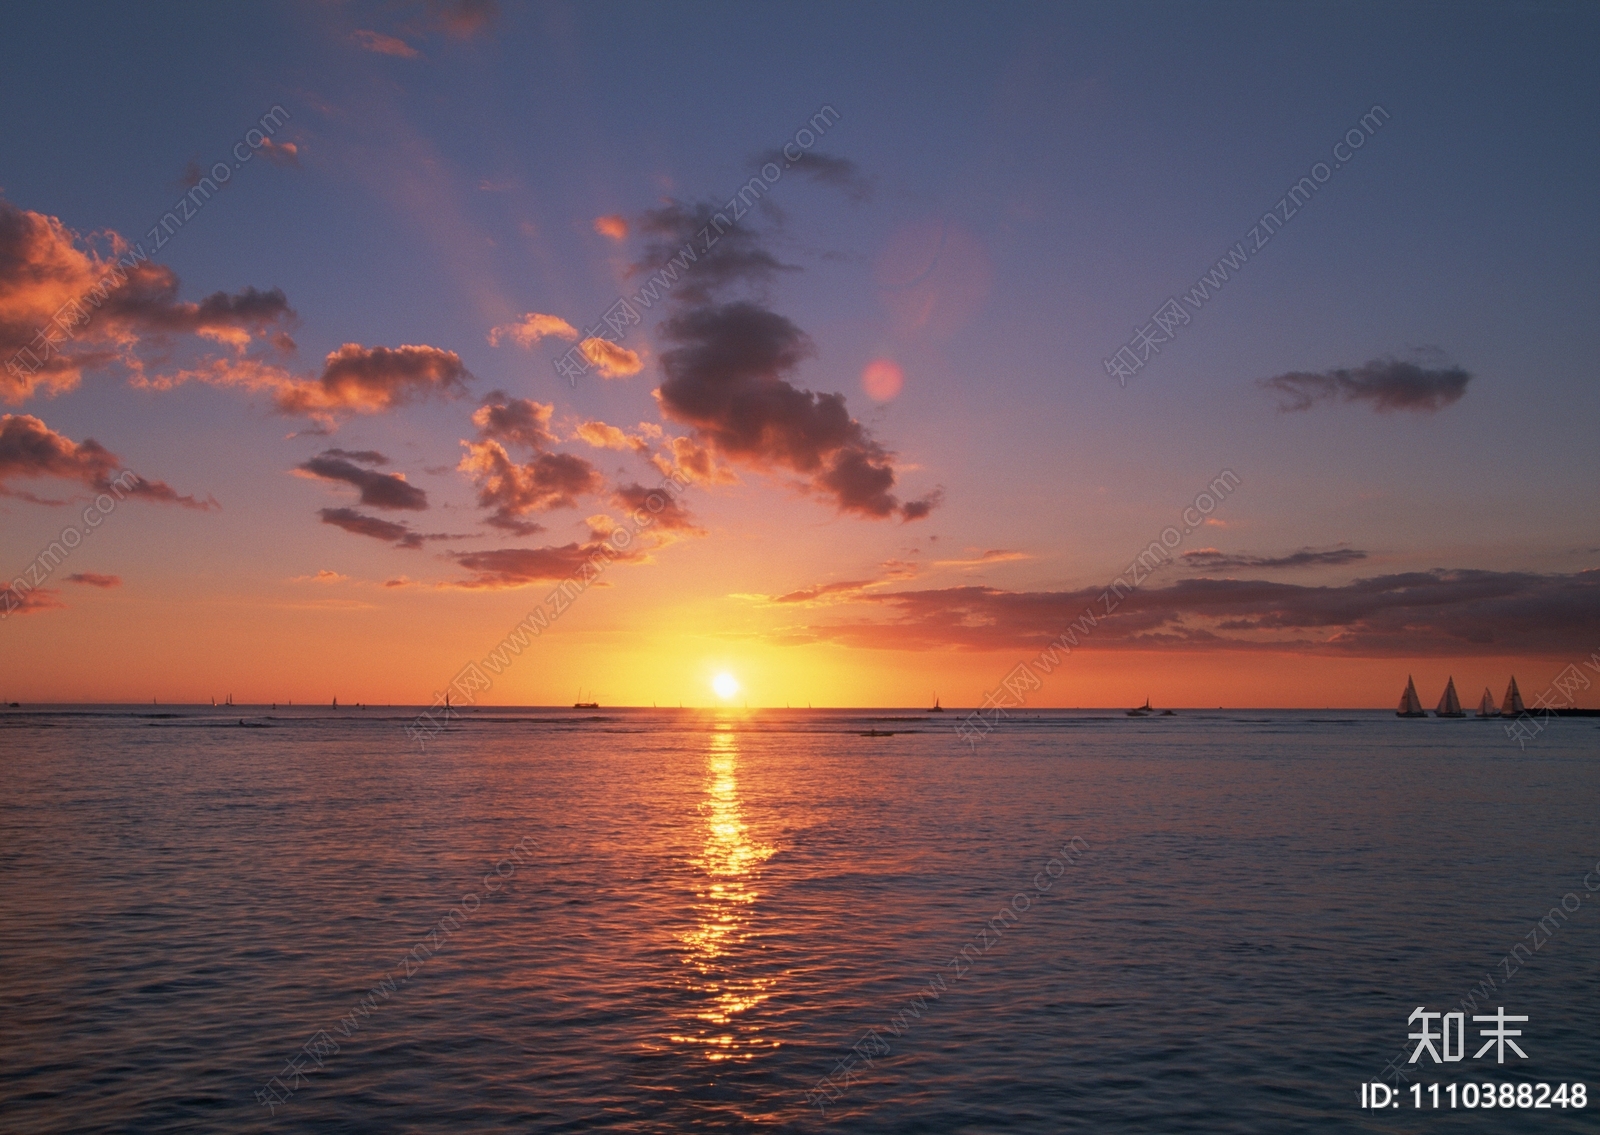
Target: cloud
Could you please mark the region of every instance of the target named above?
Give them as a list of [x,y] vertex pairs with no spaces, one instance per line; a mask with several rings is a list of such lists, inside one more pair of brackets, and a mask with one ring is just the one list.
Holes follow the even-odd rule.
[[272,164],[281,168],[288,167],[299,168],[298,148],[297,144],[290,142],[279,143],[270,138],[265,138],[257,149],[260,153],[267,157]]
[[119,364],[137,376],[144,374],[143,346],[155,346],[164,356],[173,336],[196,336],[241,351],[259,338],[290,350],[287,330],[297,319],[280,289],[215,293],[197,302],[178,301],[179,277],[169,268],[155,264],[115,233],[98,234],[97,240],[110,248],[104,256],[54,217],[24,210],[0,199],[0,363],[0,401],[19,402],[39,392],[57,394],[77,387],[84,372]]
[[523,446],[532,451],[540,451],[556,443],[558,439],[548,427],[554,410],[553,404],[544,404],[525,399],[513,399],[503,391],[493,391],[487,397],[485,404],[473,413],[472,421],[479,429],[479,438]]
[[1355,580],[1340,586],[1315,587],[1256,580],[1191,579],[1163,588],[1126,592],[1108,616],[1102,588],[1053,592],[1015,592],[979,587],[863,594],[860,601],[877,605],[888,617],[815,625],[787,641],[829,641],[863,648],[1037,651],[1053,643],[1097,650],[1232,650],[1368,657],[1515,655],[1550,657],[1586,656],[1600,636],[1600,569],[1565,575],[1439,569]]
[[47,610],[64,609],[66,605],[59,599],[59,590],[51,588],[16,589],[12,584],[0,585],[0,620],[15,614],[29,614]]
[[579,350],[590,363],[595,366],[600,377],[607,379],[625,377],[638,373],[644,365],[638,353],[601,338],[588,338],[579,343]]
[[666,442],[668,454],[651,456],[651,464],[665,477],[678,481],[686,480],[706,484],[737,484],[737,477],[724,465],[717,462],[711,448],[697,444],[688,437],[675,437]]
[[[344,451],[333,450],[322,453],[297,466],[298,470],[321,479],[346,483],[360,489],[360,504],[387,510],[426,510],[429,506],[426,492],[408,483],[403,474],[384,474],[358,465],[343,456]],[[375,454],[380,465],[387,460],[380,454]]]
[[540,453],[525,465],[514,462],[500,442],[461,442],[469,450],[457,467],[477,485],[479,506],[491,510],[487,524],[521,535],[529,535],[542,530],[542,526],[523,519],[533,513],[574,506],[580,496],[600,491],[604,480],[588,461],[578,456],[562,453]]
[[593,538],[585,542],[531,549],[498,549],[467,553],[456,553],[451,557],[462,567],[473,573],[472,577],[450,586],[471,589],[500,589],[521,587],[536,583],[559,581],[579,575],[585,565],[598,555],[609,562],[638,562],[647,556],[644,550],[631,547],[621,552],[604,539]]
[[325,508],[318,511],[321,521],[351,533],[381,540],[402,548],[419,549],[426,537],[410,529],[407,525],[365,515],[349,508]]
[[374,450],[352,451],[336,448],[323,450],[321,456],[338,458],[370,465],[385,465],[389,463],[389,459],[382,453]]
[[1366,559],[1368,552],[1342,547],[1320,550],[1308,547],[1281,557],[1269,557],[1223,553],[1213,547],[1181,553],[1180,560],[1184,566],[1192,569],[1209,571],[1275,569],[1327,566],[1340,566]]
[[23,497],[42,504],[56,504],[11,489],[6,482],[13,478],[34,479],[48,477],[78,482],[100,494],[111,494],[118,500],[130,497],[157,503],[168,503],[201,510],[221,507],[210,497],[203,501],[179,494],[164,482],[147,480],[121,468],[121,459],[92,439],[77,443],[50,429],[41,419],[30,415],[0,414],[0,495]]
[[1032,559],[1031,555],[1019,551],[999,549],[987,549],[975,558],[943,560],[934,561],[935,566],[948,567],[962,567],[973,568],[992,564]]
[[827,606],[858,601],[871,590],[883,587],[891,583],[916,577],[921,572],[917,565],[902,560],[889,560],[880,565],[880,572],[875,578],[824,583],[798,589],[781,595],[765,598],[768,603],[776,605]]
[[348,581],[349,576],[327,569],[320,569],[313,575],[303,575],[290,578],[292,582],[340,583]]
[[620,215],[603,215],[594,219],[593,226],[595,232],[616,241],[624,240],[628,236],[630,229],[628,221]]
[[795,387],[783,378],[814,352],[811,342],[789,319],[754,304],[741,302],[690,309],[663,324],[663,335],[676,345],[661,356],[667,377],[657,392],[663,415],[692,428],[698,440],[711,445],[719,456],[764,472],[787,470],[803,475],[810,490],[831,499],[840,511],[878,519],[897,514],[908,520],[924,517],[933,505],[931,499],[903,505],[891,492],[896,480],[892,455],[848,412],[842,394],[820,394]]
[[1277,391],[1282,397],[1278,408],[1284,412],[1303,411],[1322,401],[1368,402],[1378,413],[1399,410],[1435,412],[1460,400],[1472,376],[1460,366],[1430,368],[1392,358],[1380,358],[1353,369],[1337,369],[1324,372],[1289,372],[1259,381],[1260,386]]
[[488,32],[497,24],[499,16],[499,7],[495,0],[429,0],[428,8],[433,26],[444,33],[460,39],[469,39]]
[[382,586],[390,589],[412,586],[414,582],[402,574],[401,576],[384,581]]
[[803,156],[791,162],[779,148],[758,155],[754,162],[758,167],[774,163],[782,169],[792,168],[796,173],[807,176],[819,183],[839,189],[851,200],[860,203],[870,199],[873,191],[872,183],[862,175],[856,163],[848,159],[829,155],[813,150],[801,152]]
[[630,434],[620,428],[599,420],[580,422],[576,428],[576,436],[592,447],[601,449],[630,450],[641,453],[647,452],[649,448],[649,441],[641,435]]
[[[649,238],[639,260],[629,269],[632,276],[650,276],[643,288],[653,294],[668,293],[675,302],[691,306],[709,303],[713,293],[725,287],[741,283],[759,289],[780,273],[799,270],[780,262],[762,246],[760,236],[749,223],[734,226],[732,215],[707,202],[691,206],[674,200],[662,208],[644,213],[637,224],[641,233]],[[706,246],[714,235],[717,241],[708,252]]]
[[68,582],[105,589],[115,588],[121,586],[122,581],[119,576],[89,572],[72,573],[64,578]]
[[655,530],[661,532],[678,532],[700,536],[707,534],[692,522],[690,514],[678,499],[663,489],[651,489],[636,482],[617,487],[612,497],[613,504],[638,521],[641,517]]
[[350,39],[357,47],[370,52],[406,59],[417,59],[421,54],[402,39],[371,30],[359,29],[351,34]]
[[488,340],[492,346],[498,346],[507,339],[529,349],[545,337],[554,337],[572,342],[579,337],[579,332],[566,321],[557,316],[531,312],[523,315],[519,321],[494,327],[489,333]]
[[322,416],[341,411],[377,413],[430,397],[455,397],[464,394],[471,375],[456,353],[425,345],[406,345],[398,348],[368,347],[348,342],[326,357],[322,372],[316,380],[291,382],[279,387],[274,399],[278,409],[287,414]]
[[[600,491],[605,481],[588,461],[573,454],[544,452],[558,440],[549,428],[554,405],[512,398],[497,390],[473,416],[481,440],[461,442],[468,451],[456,467],[477,485],[479,506],[492,510],[487,524],[524,536],[544,530],[541,525],[524,519],[532,513],[575,506],[579,496]],[[519,446],[533,454],[532,460],[521,465],[512,459],[503,443]]]

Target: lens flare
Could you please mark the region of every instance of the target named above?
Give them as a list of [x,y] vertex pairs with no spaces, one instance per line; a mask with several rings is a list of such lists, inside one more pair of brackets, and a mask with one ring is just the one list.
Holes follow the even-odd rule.
[[904,383],[903,369],[891,359],[875,359],[866,366],[862,374],[862,384],[865,391],[874,401],[883,402],[890,401],[900,393]]

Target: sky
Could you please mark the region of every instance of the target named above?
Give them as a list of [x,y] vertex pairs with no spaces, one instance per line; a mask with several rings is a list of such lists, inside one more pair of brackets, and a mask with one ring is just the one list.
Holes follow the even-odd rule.
[[1515,674],[1526,698],[1600,706],[1600,401],[1593,365],[1599,271],[1600,10],[1589,4],[514,5],[477,2],[17,9],[0,46],[0,687],[5,700],[425,704],[450,687],[483,704],[623,704],[1128,706],[1393,706],[1410,674],[1430,707],[1451,676],[1468,705]]

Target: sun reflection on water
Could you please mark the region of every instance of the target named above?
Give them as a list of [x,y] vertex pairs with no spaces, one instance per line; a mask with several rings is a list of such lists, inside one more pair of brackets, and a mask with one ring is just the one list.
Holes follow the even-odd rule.
[[710,1061],[749,1059],[759,1051],[777,1047],[778,1041],[765,1041],[747,1015],[768,998],[775,980],[750,971],[755,959],[744,947],[753,940],[752,913],[761,893],[756,889],[761,866],[776,850],[753,838],[744,819],[738,784],[738,744],[736,734],[726,727],[711,733],[706,770],[706,796],[699,806],[704,826],[704,846],[694,863],[698,871],[695,904],[696,926],[680,936],[692,999],[696,1002],[695,1023],[686,1035],[673,1035],[672,1041],[699,1047]]

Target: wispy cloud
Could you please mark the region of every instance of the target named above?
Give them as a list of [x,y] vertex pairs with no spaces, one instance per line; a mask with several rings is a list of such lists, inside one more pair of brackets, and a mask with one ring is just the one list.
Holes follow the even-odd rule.
[[402,39],[372,30],[359,29],[351,33],[350,39],[353,44],[365,51],[406,59],[417,59],[421,54]]
[[[1144,588],[1124,595],[1114,614],[1097,618],[1083,646],[1098,650],[1234,650],[1377,657],[1480,655],[1564,656],[1589,652],[1600,638],[1600,568],[1568,575],[1441,569],[1354,580],[1344,585],[1316,587],[1259,580],[1191,579],[1163,588]],[[786,642],[826,641],[867,648],[917,650],[954,648],[979,651],[1041,649],[1089,610],[1100,610],[1102,591],[1012,592],[984,586],[861,594],[859,601],[878,605],[886,617],[817,624],[783,634]]]
[[122,583],[121,577],[115,575],[90,572],[79,572],[70,574],[65,577],[66,582],[106,589],[120,587]]
[[1460,366],[1427,367],[1417,363],[1382,357],[1352,369],[1336,369],[1324,372],[1289,372],[1261,380],[1259,384],[1282,395],[1278,409],[1288,412],[1307,410],[1317,403],[1326,401],[1365,402],[1378,412],[1396,411],[1435,412],[1459,400],[1464,394],[1472,376]]
[[801,150],[799,146],[790,146],[802,155],[791,160],[780,148],[758,154],[753,163],[758,167],[772,163],[820,183],[839,189],[852,201],[864,202],[872,198],[873,186],[853,161],[814,150]]
[[933,561],[935,566],[973,568],[989,566],[994,564],[1027,560],[1033,558],[1028,554],[1020,551],[1000,549],[987,549],[974,558],[939,560]]
[[1286,569],[1312,567],[1340,566],[1366,559],[1368,552],[1341,546],[1328,549],[1318,549],[1307,547],[1286,555],[1274,557],[1224,553],[1212,547],[1183,552],[1180,557],[1181,564],[1191,569],[1213,571],[1231,570]]

